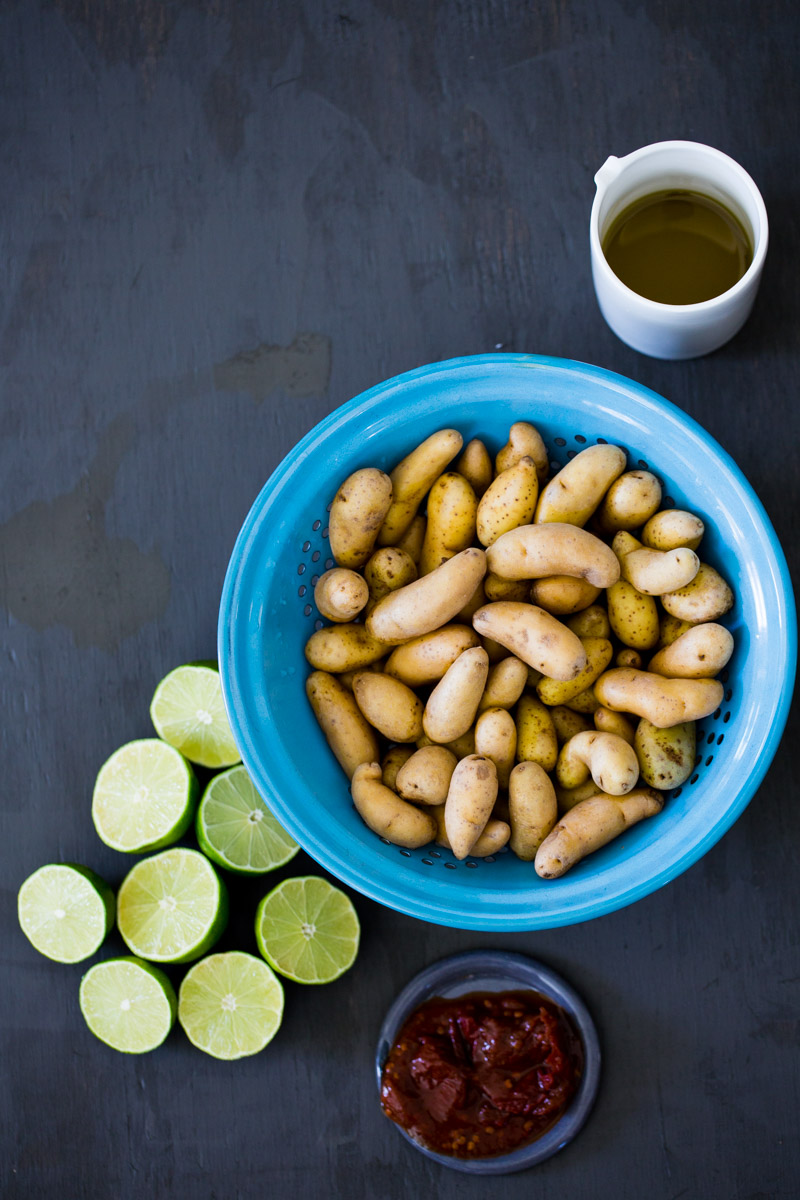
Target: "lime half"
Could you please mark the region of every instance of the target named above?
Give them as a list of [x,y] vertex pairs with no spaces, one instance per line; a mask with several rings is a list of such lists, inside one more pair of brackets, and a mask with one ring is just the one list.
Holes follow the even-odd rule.
[[235,744],[226,713],[218,669],[215,664],[202,663],[182,666],[175,669],[159,683],[151,702],[150,715],[159,737],[178,750],[192,762],[211,769],[228,767],[241,761],[241,756]]
[[219,1059],[231,1060],[258,1053],[273,1038],[281,1023],[284,1003],[283,987],[268,966],[253,955],[236,951],[210,955],[193,966],[186,975],[180,987],[178,1014],[179,1020],[191,1042],[201,1050]]
[[108,960],[95,965],[82,978],[79,995],[80,1009],[91,1032],[114,1049],[126,1053],[143,1053],[154,1049],[163,1042],[171,1030],[177,1012],[177,1001],[173,987],[163,972],[134,956]]
[[87,868],[73,864],[50,864],[40,868],[24,881],[18,895],[18,915],[21,928],[33,946],[41,953],[49,958],[62,963],[75,963],[92,955],[101,945],[114,923],[115,902],[112,890],[100,877]]
[[257,911],[255,929],[259,951],[275,970],[296,982],[310,984],[328,983],[342,975],[354,962],[358,952],[360,929],[357,914],[348,896],[321,877],[309,876],[284,880],[261,901]]
[[196,818],[196,835],[201,849],[218,865],[240,874],[263,874],[287,863],[299,850],[298,844],[285,831],[270,811],[256,790],[244,766],[238,765],[214,777],[204,793]]
[[173,848],[139,862],[132,868],[121,885],[117,900],[117,920],[120,933],[132,952],[139,957],[155,962],[176,963],[192,961],[208,951],[225,929],[228,912],[227,890],[208,859],[197,850]]
[[108,759],[99,772],[93,793],[92,816],[95,828],[101,840],[115,850],[137,853],[161,848],[177,841],[190,825],[198,792],[197,780],[187,760],[175,749],[159,739],[153,738],[135,741],[123,746]]

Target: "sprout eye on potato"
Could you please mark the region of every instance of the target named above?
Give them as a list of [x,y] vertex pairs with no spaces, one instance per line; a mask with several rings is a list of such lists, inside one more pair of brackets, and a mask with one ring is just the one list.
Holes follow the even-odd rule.
[[661,483],[650,470],[628,470],[625,451],[602,441],[581,451],[550,479],[548,449],[535,426],[520,420],[500,450],[451,428],[432,433],[389,472],[374,466],[356,469],[337,489],[330,511],[329,534],[334,566],[315,581],[314,600],[327,624],[309,636],[304,653],[313,671],[305,684],[309,703],[331,750],[351,783],[353,803],[367,826],[385,840],[413,850],[435,840],[459,858],[490,856],[507,845],[541,880],[556,879],[587,855],[662,807],[665,793],[684,783],[696,766],[697,722],[718,709],[724,693],[719,679],[734,650],[733,636],[720,621],[735,603],[727,581],[696,554],[706,527],[692,511],[661,509]]

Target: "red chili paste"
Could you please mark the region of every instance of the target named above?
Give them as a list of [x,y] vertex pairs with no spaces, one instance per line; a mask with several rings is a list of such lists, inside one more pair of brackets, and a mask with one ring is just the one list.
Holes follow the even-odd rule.
[[382,1074],[381,1099],[383,1111],[420,1143],[439,1153],[465,1158],[488,1157],[509,1152],[540,1137],[559,1119],[577,1089],[583,1070],[583,1047],[565,1011],[533,991],[511,991],[502,993],[478,992],[452,999],[435,998],[421,1005],[407,1020],[387,1058]]

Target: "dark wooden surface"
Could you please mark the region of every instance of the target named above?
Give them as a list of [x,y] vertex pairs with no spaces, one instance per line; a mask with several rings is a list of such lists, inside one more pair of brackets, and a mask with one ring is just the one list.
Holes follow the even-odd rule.
[[[732,453],[763,499],[796,570],[800,412],[798,9],[790,0],[615,0],[580,3],[203,0],[24,0],[0,3],[0,376],[3,385],[0,574],[2,609],[2,1085],[0,1193],[32,1200],[345,1196],[352,1200],[466,1196],[763,1200],[798,1196],[798,724],[795,717],[767,779],[742,819],[698,865],[664,889],[620,913],[561,931],[500,936],[448,931],[403,917],[357,897],[364,943],[355,969],[327,989],[288,986],[285,1025],[263,1055],[224,1065],[195,1052],[178,1029],[159,1052],[129,1060],[96,1043],[83,1024],[76,997],[82,967],[58,967],[37,956],[16,927],[15,892],[32,869],[55,858],[85,862],[118,884],[130,863],[97,841],[88,811],[96,770],[118,744],[149,733],[148,706],[155,683],[175,664],[213,654],[219,591],[236,532],[260,486],[284,454],[317,420],[366,386],[427,361],[497,348],[567,356],[615,369],[653,387],[695,417]],[[481,1183],[429,1164],[404,1143],[378,1110],[371,1061],[381,1016],[398,989],[418,969],[446,953],[487,944],[531,952],[561,970],[585,995],[601,1030],[606,1062],[602,1088],[591,1122],[570,1149],[525,1175]],[[771,221],[771,248],[755,315],[734,342],[707,359],[673,365],[643,358],[619,343],[602,322],[591,290],[587,236],[594,172],[605,158],[669,136],[709,142],[738,158],[762,187]],[[250,917],[264,885],[238,887],[237,915],[223,945],[254,949]],[[302,854],[283,874],[314,868]]]

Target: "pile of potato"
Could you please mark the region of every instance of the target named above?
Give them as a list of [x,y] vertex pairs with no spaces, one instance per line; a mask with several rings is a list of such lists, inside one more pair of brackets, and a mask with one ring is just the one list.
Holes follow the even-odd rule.
[[550,479],[547,449],[534,425],[518,421],[494,463],[480,439],[466,445],[456,429],[439,430],[414,449],[389,475],[370,467],[353,472],[339,487],[330,511],[329,538],[335,566],[318,579],[314,597],[320,613],[332,623],[311,635],[304,652],[313,669],[306,690],[318,722],[350,782],[355,807],[371,830],[397,845],[414,848],[436,841],[460,858],[490,855],[507,845],[549,880],[642,819],[660,812],[667,792],[690,777],[696,762],[695,722],[718,709],[724,690],[716,678],[734,650],[731,633],[717,621],[733,604],[733,592],[717,571],[697,557],[705,526],[694,513],[661,507],[661,485],[651,471],[628,469],[624,450],[604,443],[586,447]]

